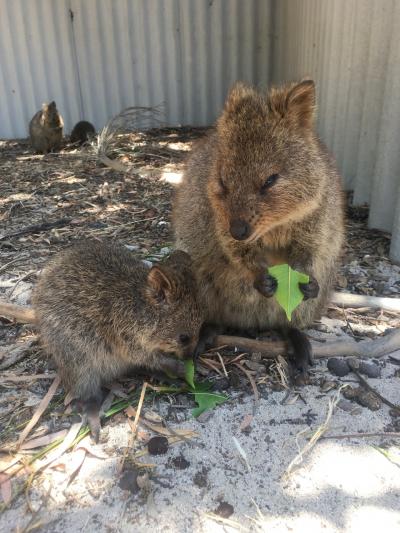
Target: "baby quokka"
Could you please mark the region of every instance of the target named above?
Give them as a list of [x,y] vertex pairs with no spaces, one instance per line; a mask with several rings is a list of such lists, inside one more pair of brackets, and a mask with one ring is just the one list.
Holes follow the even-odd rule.
[[99,411],[102,399],[101,387],[139,367],[165,372],[183,377],[185,372],[184,359],[192,357],[197,344],[202,318],[197,299],[195,282],[192,274],[190,257],[184,252],[176,251],[168,258],[150,269],[125,248],[112,244],[88,240],[56,255],[44,269],[33,295],[33,308],[30,312],[9,304],[0,303],[0,314],[25,321],[31,319],[37,324],[43,345],[48,354],[54,357],[65,388],[82,402],[94,438],[98,440],[100,428]]

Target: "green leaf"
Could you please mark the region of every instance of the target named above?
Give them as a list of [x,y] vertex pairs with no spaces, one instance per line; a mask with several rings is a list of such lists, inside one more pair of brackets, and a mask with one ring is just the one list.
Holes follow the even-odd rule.
[[299,290],[299,283],[309,283],[309,276],[294,270],[287,264],[283,264],[272,267],[268,269],[268,274],[275,278],[277,280],[278,284],[277,290],[275,294],[275,298],[285,311],[287,317],[290,322],[293,310],[301,303],[304,297],[303,293]]
[[[195,373],[194,362],[191,358],[185,361],[185,379],[188,385],[186,390],[194,395],[195,402],[199,405],[191,412],[195,418],[208,409],[211,409],[229,399],[224,395],[211,392],[212,382],[207,381],[199,383],[195,382],[194,377]],[[184,390],[171,387],[159,388],[159,392],[183,392]]]
[[194,391],[195,401],[198,405],[198,407],[192,410],[193,417],[197,417],[205,411],[225,402],[229,398],[222,394],[210,392],[209,390],[212,385],[210,382],[206,382],[202,383],[197,383]]
[[194,361],[191,359],[187,359],[189,360],[185,360],[185,379],[186,381],[192,389],[195,389],[194,376]]

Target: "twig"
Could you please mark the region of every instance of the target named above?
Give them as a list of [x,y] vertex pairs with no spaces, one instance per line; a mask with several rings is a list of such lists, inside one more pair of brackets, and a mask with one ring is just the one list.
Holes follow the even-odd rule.
[[352,363],[350,360],[349,365],[352,371],[358,378],[361,384],[367,389],[380,399],[382,402],[390,407],[400,413],[400,406],[394,404],[390,401],[384,397],[370,385],[367,381],[359,372]]
[[241,353],[228,361],[227,362],[229,365],[241,360],[244,356],[248,355],[247,352],[243,352],[245,353]]
[[250,373],[239,363],[235,363],[235,366],[242,370],[248,379],[252,387],[255,398],[255,402],[258,403],[259,399],[259,394],[256,383]]
[[[357,342],[351,338],[344,339],[323,343],[315,342],[311,341],[313,352],[315,358],[321,358],[353,356],[360,357],[373,357],[378,358],[400,349],[400,329],[393,329],[388,332],[372,340],[370,339]],[[251,353],[257,352],[262,354],[263,358],[272,359],[287,352],[287,344],[283,341],[256,340],[242,337],[220,335],[215,337],[213,344],[218,346],[222,344],[233,346]]]
[[186,437],[184,434],[176,432],[169,424],[168,425],[164,419],[163,422],[165,426],[169,431],[172,435],[182,440],[187,443],[193,444],[194,446],[198,447],[202,446],[200,444],[196,442],[192,442],[190,438]]
[[236,437],[232,436],[232,439],[239,453],[246,465],[249,473],[250,471],[251,473],[251,468],[247,458],[247,454],[246,453],[240,444]]
[[60,377],[57,375],[54,380],[48,391],[40,403],[32,418],[21,434],[18,440],[17,444],[17,448],[20,447],[23,442],[26,438],[29,433],[36,424],[46,409],[49,403],[56,392],[59,385],[61,381]]
[[203,357],[201,357],[199,361],[215,371],[216,372],[221,376],[223,376],[222,372],[215,366],[215,364],[208,360]]
[[18,286],[20,282],[25,280],[30,276],[33,274],[35,274],[38,272],[35,270],[29,270],[29,271],[20,276],[15,282],[14,286],[11,291],[8,295],[8,300],[11,300],[13,294]]
[[[22,259],[20,258],[15,258],[4,265],[0,267],[0,273],[6,270],[9,266],[18,262]],[[4,239],[1,236],[0,235],[0,240]]]
[[[224,335],[219,335],[214,338],[213,343],[214,346],[219,346],[223,345],[231,347],[235,347],[249,353],[260,352],[265,358],[275,358],[277,355],[286,353],[287,349],[287,344],[283,341],[272,341],[264,340],[262,341],[248,338]],[[234,362],[244,354],[240,354],[234,359],[230,363]]]
[[224,518],[214,513],[209,512],[204,515],[206,517],[222,524],[239,530],[240,531],[248,532],[251,530],[248,528],[246,528],[241,524],[240,523],[230,519]]
[[[139,417],[140,424],[144,425],[154,432],[166,436],[171,436],[171,431],[168,429],[162,426],[154,424],[141,417]],[[178,435],[181,440],[183,436],[184,437],[188,437],[199,436],[194,431],[190,430],[183,429],[179,429],[174,431],[174,435]],[[128,406],[125,411],[128,417],[133,417],[136,413],[136,409],[131,406]]]
[[223,359],[220,354],[221,353],[217,352],[217,355],[219,359],[224,373],[226,378],[228,378],[228,373],[227,373],[225,365]]
[[7,301],[0,300],[0,315],[12,320],[23,323],[28,324],[34,324],[35,320],[35,314],[34,309],[26,306],[22,306],[6,302]]
[[368,307],[378,309],[383,309],[391,311],[400,311],[400,298],[391,298],[362,295],[340,292],[334,292],[331,298],[331,302],[341,307],[350,307],[354,308],[361,307]]
[[128,415],[128,421],[131,428],[131,434],[129,439],[129,443],[125,450],[125,452],[121,459],[118,469],[119,472],[122,472],[129,452],[133,447],[136,437],[137,428],[140,417],[141,410],[143,405],[145,395],[147,386],[147,382],[144,382],[142,386],[141,393],[139,399],[138,405],[133,422],[131,422]]
[[56,377],[58,375],[54,372],[50,372],[46,374],[23,375],[7,375],[7,374],[0,377],[0,384],[7,382],[21,382],[32,381],[38,379],[52,379]]
[[[289,389],[289,373],[288,364],[286,360],[280,355],[278,355],[277,358],[275,365],[276,365],[276,369],[279,375],[281,385],[288,391],[288,392],[290,396],[291,391]],[[286,400],[288,398],[285,398],[285,402]],[[283,401],[282,399],[282,403],[284,403]]]
[[101,155],[100,157],[99,155],[99,161],[108,167],[119,172],[121,172],[129,174],[132,170],[129,166],[125,165],[119,161],[118,160],[114,160],[105,155]]
[[32,514],[32,516],[28,523],[22,530],[17,530],[21,533],[28,533],[34,530],[43,525],[43,521],[39,519],[39,514],[43,507],[47,502],[50,495],[51,489],[51,484],[40,504],[37,511],[33,511],[32,505],[28,496],[27,497],[27,504],[29,509]]
[[[282,477],[289,477],[294,467],[299,465],[303,460],[304,455],[308,453],[315,445],[317,442],[328,429],[331,418],[333,414],[334,409],[340,399],[340,395],[342,388],[346,385],[342,385],[337,391],[335,396],[329,399],[328,410],[326,418],[323,424],[317,428],[311,438],[308,442],[298,453],[290,463],[284,473]],[[300,432],[295,439],[297,444],[297,437],[304,432]]]
[[134,420],[133,422],[132,429],[133,440],[135,439],[137,427],[140,416],[141,410],[142,408],[145,395],[147,386],[147,382],[144,382],[142,388]]
[[322,439],[334,439],[357,438],[366,438],[380,436],[396,437],[400,437],[400,432],[375,432],[371,433],[358,433],[352,434],[330,435],[325,435],[320,438]]
[[36,225],[32,225],[20,230],[6,234],[0,236],[0,241],[13,237],[21,236],[33,233],[39,233],[50,230],[50,229],[62,227],[67,225],[71,222],[71,218],[64,218],[53,222],[47,222],[40,224]]

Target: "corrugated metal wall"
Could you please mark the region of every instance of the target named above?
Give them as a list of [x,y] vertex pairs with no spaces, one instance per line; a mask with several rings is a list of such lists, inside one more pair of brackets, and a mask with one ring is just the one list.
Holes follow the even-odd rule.
[[354,189],[354,203],[370,203],[370,226],[393,232],[392,255],[400,262],[400,67],[400,0],[0,0],[0,137],[26,137],[28,122],[43,101],[55,99],[64,117],[67,131],[81,118],[92,121],[98,129],[123,108],[130,106],[154,106],[164,102],[166,124],[211,124],[221,108],[228,87],[239,78],[259,85],[311,76],[316,80],[319,100],[319,128],[321,135],[337,159],[348,189]]
[[321,136],[334,154],[345,180],[346,188],[354,191],[354,204],[370,203],[369,223],[371,227],[393,232],[391,255],[400,262],[400,2],[395,0],[280,0],[275,3],[272,75],[272,80],[276,82],[310,76],[317,82],[319,105],[318,125]]
[[229,86],[238,79],[266,86],[270,77],[270,21],[271,1],[264,0],[128,0],[0,0],[0,92],[3,96],[0,106],[0,137],[26,137],[28,122],[43,101],[55,99],[69,131],[75,122],[83,118],[92,121],[98,129],[122,109],[129,106],[154,106],[164,102],[165,121],[171,125],[183,124],[204,125],[212,123],[221,107]]

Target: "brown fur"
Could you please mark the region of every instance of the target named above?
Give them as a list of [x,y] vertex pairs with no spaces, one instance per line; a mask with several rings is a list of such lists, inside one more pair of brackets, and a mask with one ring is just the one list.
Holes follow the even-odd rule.
[[[130,252],[120,246],[94,241],[86,241],[58,254],[53,258],[43,272],[33,294],[33,313],[27,317],[19,313],[20,307],[0,303],[0,314],[21,319],[34,319],[39,328],[41,340],[47,352],[54,357],[65,387],[76,397],[86,402],[93,399],[99,400],[101,385],[108,383],[139,366],[184,376],[184,364],[182,359],[193,355],[202,321],[188,255],[182,251],[175,252],[167,259],[149,269]],[[188,335],[188,342],[182,342],[180,335]]]
[[[315,90],[312,80],[272,89],[266,96],[243,84],[236,85],[230,93],[215,129],[194,148],[182,183],[178,189],[174,205],[173,217],[177,247],[187,251],[192,256],[202,302],[207,314],[206,321],[226,326],[263,329],[288,326],[285,314],[274,298],[267,298],[254,288],[255,279],[269,266],[285,263],[312,276],[319,282],[319,297],[302,302],[292,316],[292,325],[296,327],[309,326],[320,314],[329,294],[343,243],[343,202],[340,178],[327,152],[314,131]],[[230,233],[230,224],[237,219],[244,220],[250,227],[250,236],[245,240],[235,240]],[[278,180],[262,196],[261,188],[266,179],[273,174],[279,174]]]
[[36,113],[30,122],[29,129],[30,138],[33,148],[37,151],[45,154],[58,148],[62,142],[63,134],[63,120],[56,107],[56,103],[54,101],[50,103],[42,105],[42,109]]
[[77,143],[81,145],[87,142],[90,138],[96,134],[95,128],[90,122],[86,121],[79,121],[74,127],[71,133],[70,138],[70,143]]

